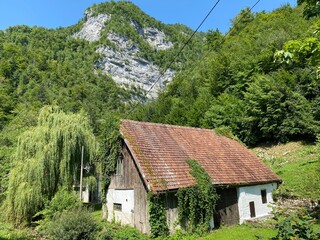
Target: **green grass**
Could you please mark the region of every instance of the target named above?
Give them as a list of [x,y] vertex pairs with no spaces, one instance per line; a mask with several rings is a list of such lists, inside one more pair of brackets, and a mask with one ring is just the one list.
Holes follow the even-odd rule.
[[[217,239],[225,240],[232,239],[232,240],[239,239],[247,240],[268,239],[275,236],[276,232],[270,224],[261,224],[257,225],[245,224],[241,224],[243,225],[238,225],[226,227],[225,226],[218,229],[214,230],[208,234],[200,238],[199,236],[193,235],[184,234],[179,231],[173,236],[167,238],[167,240],[189,240],[200,239],[204,240]],[[101,210],[99,211],[95,211],[91,213],[97,222],[100,222],[101,226],[105,225],[111,227],[113,224],[102,222],[101,214]],[[116,230],[124,232],[129,231],[132,227],[121,227],[116,224],[113,225],[113,230]],[[152,239],[145,236],[144,236],[144,239]]]
[[95,210],[97,211],[93,211],[91,214],[95,221],[99,223],[99,222],[104,221],[102,217],[102,210]]
[[278,190],[281,193],[287,193],[292,196],[300,198],[308,198],[314,200],[320,200],[320,149],[316,145],[303,143],[304,142],[292,142],[290,143],[272,146],[266,146],[254,148],[253,151],[271,168],[280,176],[283,181]]
[[6,223],[0,222],[0,240],[28,240],[37,239],[33,237],[32,237],[30,232],[28,230],[24,229],[16,229],[14,228],[10,225]]
[[218,229],[213,230],[209,233],[204,235],[205,236],[200,237],[196,235],[191,235],[185,234],[178,230],[177,233],[170,237],[165,240],[199,240],[197,239],[204,240],[239,240],[237,239],[245,240],[270,239],[277,235],[276,231],[271,225],[251,224],[241,224],[243,225],[225,226],[221,227]]
[[259,227],[252,225],[242,224],[244,225],[238,225],[227,227],[221,227],[220,229],[214,230],[211,233],[204,237],[203,237],[199,239],[206,240],[216,239],[221,240],[234,240],[238,239],[247,240],[268,239],[272,238],[276,235],[276,231],[274,229],[265,227]]

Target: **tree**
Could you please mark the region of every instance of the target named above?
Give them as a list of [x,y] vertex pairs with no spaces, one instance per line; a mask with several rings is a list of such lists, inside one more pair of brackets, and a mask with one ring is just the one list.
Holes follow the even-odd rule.
[[0,131],[8,121],[10,118],[11,112],[13,109],[14,104],[15,102],[12,96],[12,90],[13,92],[11,85],[9,81],[5,79],[0,76]]
[[244,112],[244,104],[242,100],[234,96],[229,94],[223,93],[218,98],[213,101],[211,106],[206,112],[202,121],[202,125],[207,128],[214,128],[229,127],[234,134],[238,135],[240,130],[241,125]]
[[320,11],[320,1],[316,0],[299,0],[297,1],[298,5],[302,5],[300,4],[306,3],[306,4],[304,11],[304,16],[308,19],[315,16],[319,15]]
[[317,125],[312,114],[311,105],[303,95],[293,90],[293,86],[296,86],[296,79],[286,71],[282,70],[271,75],[258,75],[255,82],[249,86],[248,91],[244,93],[245,115],[243,122],[242,140],[249,144],[255,144],[258,140],[273,141],[279,141],[284,142],[296,137],[315,137]]
[[218,51],[221,46],[221,45],[223,41],[223,35],[219,30],[219,29],[214,30],[216,31],[210,30],[206,33],[206,44],[208,45],[208,49]]
[[289,41],[284,44],[283,50],[277,51],[274,56],[276,62],[288,65],[305,67],[306,66],[318,66],[320,62],[320,40],[316,37],[309,37],[302,40],[293,40]]
[[238,33],[254,20],[255,16],[251,11],[250,8],[246,7],[248,8],[243,9],[232,21],[231,34],[234,35]]
[[10,220],[17,225],[30,222],[33,215],[43,208],[46,202],[52,199],[57,191],[59,186],[65,186],[70,188],[72,184],[78,177],[81,153],[81,146],[85,147],[85,162],[87,163],[95,156],[96,148],[96,142],[87,117],[83,112],[76,114],[66,114],[56,106],[46,106],[41,109],[39,116],[37,125],[24,133],[20,136],[14,157],[14,166],[10,172],[8,192],[4,207]]

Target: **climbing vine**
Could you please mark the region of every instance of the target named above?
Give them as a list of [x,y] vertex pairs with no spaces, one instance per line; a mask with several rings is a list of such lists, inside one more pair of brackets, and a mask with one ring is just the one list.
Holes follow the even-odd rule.
[[151,237],[154,238],[167,236],[169,233],[169,229],[166,220],[166,215],[165,204],[164,200],[160,195],[156,195],[151,192],[148,195],[149,219],[150,217],[149,222],[151,230]]
[[114,116],[115,115],[111,115],[105,119],[104,129],[102,139],[103,143],[104,141],[104,145],[100,154],[98,168],[101,175],[101,179],[102,201],[105,201],[106,191],[109,184],[111,175],[115,172],[117,160],[119,157],[121,151],[121,147],[120,140],[121,142],[120,129],[120,119]]
[[182,227],[191,232],[201,226],[205,226],[208,230],[209,226],[209,223],[213,215],[216,203],[218,196],[215,189],[213,185],[210,177],[203,167],[195,160],[188,160],[187,162],[191,169],[190,173],[196,180],[196,185],[190,187],[184,188],[179,189],[177,193],[178,201],[178,207],[179,221]]

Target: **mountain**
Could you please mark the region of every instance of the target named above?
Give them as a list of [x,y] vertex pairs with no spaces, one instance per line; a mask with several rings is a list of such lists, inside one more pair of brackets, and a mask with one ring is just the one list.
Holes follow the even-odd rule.
[[[105,74],[110,74],[115,81],[122,86],[126,87],[130,87],[130,86],[143,89],[144,91],[148,91],[153,83],[157,83],[150,93],[150,97],[156,97],[158,91],[163,88],[163,82],[167,81],[171,81],[174,73],[173,69],[169,69],[165,72],[161,74],[160,66],[156,65],[145,57],[139,56],[141,52],[137,43],[133,42],[129,37],[121,35],[111,30],[102,36],[107,40],[109,44],[102,44],[95,50],[102,56],[101,60],[97,63],[97,68],[102,70]],[[112,17],[107,14],[98,14],[97,16],[93,16],[92,10],[88,10],[85,15],[83,27],[79,32],[72,36],[76,38],[84,39],[90,42],[96,42],[101,40],[102,34]],[[165,39],[169,38],[161,31],[157,28],[153,27],[148,27],[144,28],[133,21],[130,22],[130,27],[145,44],[149,44],[155,51],[163,51],[173,47],[173,43]]]
[[[174,76],[175,72],[183,70],[185,63],[200,56],[204,39],[204,33],[197,34],[181,54],[172,61],[193,31],[187,27],[180,24],[172,25],[166,25],[147,15],[132,3],[123,1],[117,2],[112,1],[91,6],[84,14],[84,18],[74,25],[66,28],[48,29],[39,27],[15,26],[0,32],[0,185],[0,199],[7,183],[7,178],[10,165],[10,158],[15,148],[18,137],[22,132],[36,124],[39,110],[45,105],[58,105],[64,112],[73,112],[84,111],[89,117],[96,135],[103,139],[104,135],[105,120],[111,118],[128,113],[137,100],[148,100],[156,97],[159,90],[163,89]],[[146,94],[154,83],[154,88]]]
[[187,61],[191,61],[202,52],[203,33],[199,33],[178,57],[170,64],[193,31],[182,25],[165,25],[142,12],[138,7],[129,2],[115,2],[111,1],[92,6],[86,10],[84,17],[78,24],[65,28],[51,29],[23,26],[16,26],[0,32],[0,79],[1,83],[0,94],[0,130],[22,109],[39,108],[46,104],[56,104],[68,111],[76,111],[82,108],[88,112],[95,124],[98,119],[103,118],[102,113],[108,109],[123,109],[130,106],[130,102],[137,98],[155,98],[160,90],[173,78],[175,71],[181,71]]
[[[156,98],[158,92],[163,89],[166,84],[171,81],[177,68],[173,66],[167,68],[166,63],[182,45],[186,37],[190,34],[191,30],[185,27],[185,31],[181,31],[174,26],[166,25],[148,16],[137,7],[131,3],[127,2],[108,2],[93,6],[86,10],[84,18],[80,24],[81,29],[72,36],[75,38],[84,39],[96,46],[96,52],[100,54],[101,58],[97,63],[96,68],[102,70],[102,72],[110,75],[121,87],[139,89],[143,92],[150,91],[147,96],[149,98]],[[196,41],[201,42],[200,37]],[[189,52],[190,56],[194,54]],[[180,59],[181,63],[185,62]]]

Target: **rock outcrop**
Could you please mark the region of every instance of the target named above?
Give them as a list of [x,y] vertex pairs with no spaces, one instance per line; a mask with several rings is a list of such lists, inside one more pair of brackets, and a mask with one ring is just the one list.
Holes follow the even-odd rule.
[[90,42],[97,41],[100,39],[100,34],[104,27],[106,22],[110,19],[110,16],[106,14],[100,14],[97,16],[92,16],[92,12],[86,10],[85,15],[85,19],[84,17],[85,22],[80,32],[76,33],[73,37],[78,38],[85,39]]
[[[165,83],[171,81],[175,72],[169,69],[165,72],[162,72],[158,66],[151,62],[139,56],[140,51],[138,46],[132,40],[127,37],[124,37],[114,32],[110,31],[106,36],[108,40],[116,46],[116,48],[108,46],[99,46],[96,51],[101,54],[102,58],[101,61],[97,64],[97,68],[110,75],[117,83],[126,88],[135,88],[148,92],[147,97],[150,98],[156,98],[158,91],[164,87]],[[76,33],[73,37],[78,38],[85,39],[90,42],[94,42],[101,39],[101,33],[112,17],[112,16],[105,14],[101,14],[94,16],[90,11],[86,11],[84,20],[86,20],[80,32]],[[153,48],[157,51],[162,50],[166,50],[174,46],[172,43],[166,40],[167,36],[160,30],[154,27],[149,27],[143,28],[133,21],[129,23],[143,39]]]

